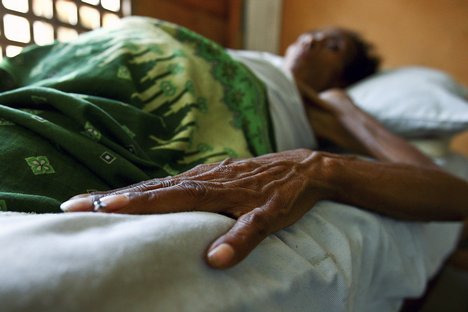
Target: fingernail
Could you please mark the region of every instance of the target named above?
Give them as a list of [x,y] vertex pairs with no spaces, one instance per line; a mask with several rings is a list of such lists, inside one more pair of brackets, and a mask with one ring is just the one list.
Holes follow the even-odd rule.
[[226,243],[222,243],[208,253],[208,260],[211,265],[215,267],[220,268],[227,267],[231,261],[234,256],[234,249],[230,245]]
[[68,212],[78,210],[78,211],[85,210],[90,207],[91,203],[91,197],[87,197],[77,198],[71,199],[61,204],[60,207],[64,212]]
[[119,194],[117,195],[111,195],[100,198],[100,202],[101,202],[103,209],[104,207],[106,211],[112,211],[121,208],[129,203],[130,199],[128,195],[126,194]]

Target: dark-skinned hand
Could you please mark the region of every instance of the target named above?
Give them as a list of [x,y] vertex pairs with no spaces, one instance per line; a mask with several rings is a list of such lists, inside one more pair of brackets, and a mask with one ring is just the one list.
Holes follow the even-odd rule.
[[228,268],[240,262],[268,235],[292,224],[299,219],[319,200],[326,199],[331,191],[331,187],[326,182],[326,173],[323,164],[324,158],[322,153],[305,150],[294,150],[241,160],[226,160],[220,163],[201,165],[177,176],[151,180],[116,190],[75,196],[60,207],[66,212],[89,211],[97,211],[101,213],[146,214],[168,213],[188,211],[203,211],[224,214],[237,220],[230,230],[212,243],[207,252],[207,261],[213,268]]

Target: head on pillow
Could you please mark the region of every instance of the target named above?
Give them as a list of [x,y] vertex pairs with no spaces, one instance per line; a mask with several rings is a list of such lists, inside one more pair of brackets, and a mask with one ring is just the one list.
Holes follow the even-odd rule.
[[336,27],[326,27],[307,32],[300,35],[296,41],[288,47],[285,57],[285,67],[292,72],[296,79],[300,80],[306,83],[317,91],[322,91],[331,88],[338,87],[343,88],[376,72],[380,63],[380,58],[375,54],[373,45],[364,40],[361,35],[353,31],[347,29]]

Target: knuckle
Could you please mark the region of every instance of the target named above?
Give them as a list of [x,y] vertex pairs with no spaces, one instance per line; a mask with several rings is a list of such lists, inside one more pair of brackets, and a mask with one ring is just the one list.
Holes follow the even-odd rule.
[[195,166],[192,170],[195,172],[200,173],[205,172],[211,169],[212,167],[212,165],[210,164],[199,164]]
[[231,158],[227,158],[222,161],[223,162],[218,163],[218,166],[226,166],[231,164],[235,161]]
[[192,168],[193,171],[199,171],[204,169],[205,165],[203,164],[199,164]]
[[134,192],[141,193],[139,192],[144,192],[148,189],[148,185],[144,183],[140,184],[134,186],[132,191]]
[[208,190],[207,189],[203,184],[197,181],[194,181],[186,180],[179,183],[178,186],[179,187],[184,191],[191,197],[199,201],[203,201],[206,198]]
[[240,218],[239,219],[240,222],[250,227],[254,227],[255,233],[259,236],[265,236],[269,234],[270,225],[268,216],[263,213],[259,212],[258,208],[256,208],[250,213],[244,215]]
[[159,182],[159,185],[164,188],[168,187],[173,186],[173,181],[168,179],[167,180],[163,180]]

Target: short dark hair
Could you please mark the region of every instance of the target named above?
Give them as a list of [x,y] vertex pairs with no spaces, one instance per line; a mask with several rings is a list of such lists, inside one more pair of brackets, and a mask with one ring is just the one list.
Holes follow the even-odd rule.
[[343,30],[347,33],[354,44],[355,48],[355,54],[344,67],[343,75],[343,79],[346,84],[350,85],[377,72],[379,68],[381,62],[381,58],[375,51],[374,45],[365,40],[360,33],[354,31],[348,30]]

